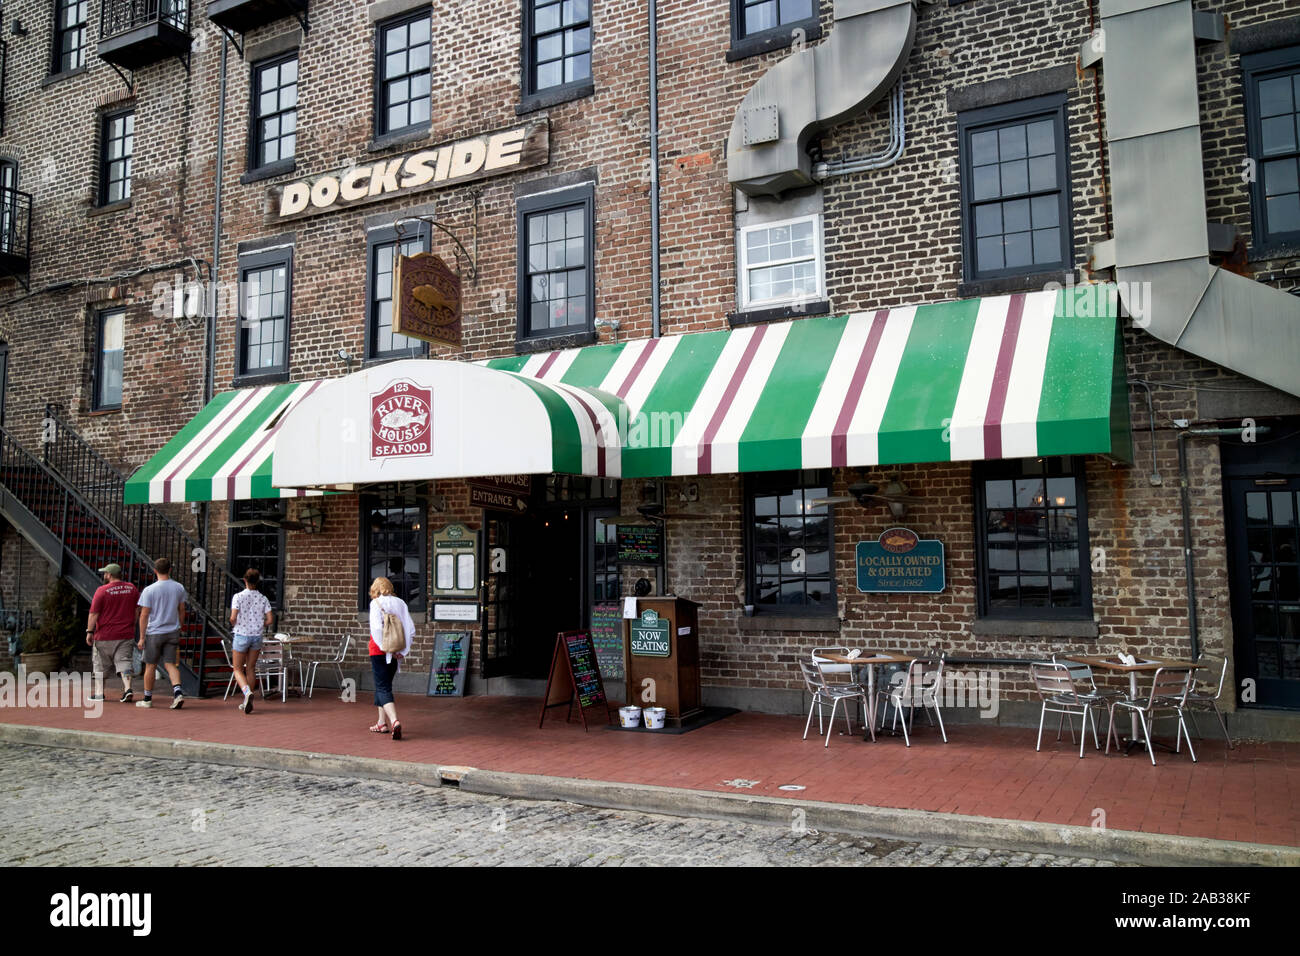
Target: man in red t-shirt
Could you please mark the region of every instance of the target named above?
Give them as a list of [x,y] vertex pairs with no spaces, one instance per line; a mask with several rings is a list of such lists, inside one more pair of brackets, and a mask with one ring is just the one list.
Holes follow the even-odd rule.
[[93,667],[98,689],[89,699],[93,701],[104,699],[103,678],[111,670],[115,670],[122,678],[124,691],[120,701],[126,703],[132,701],[132,658],[139,592],[134,584],[122,580],[122,567],[113,562],[100,569],[106,582],[96,590],[91,603],[86,636],[87,644],[93,647]]

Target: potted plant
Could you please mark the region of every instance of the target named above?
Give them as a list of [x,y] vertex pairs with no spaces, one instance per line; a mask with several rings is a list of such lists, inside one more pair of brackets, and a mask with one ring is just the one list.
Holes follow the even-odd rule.
[[64,578],[59,578],[48,589],[40,605],[40,623],[36,628],[27,632],[23,638],[22,662],[29,673],[49,673],[58,669],[69,660],[78,648],[78,640],[85,634],[79,614],[77,594]]

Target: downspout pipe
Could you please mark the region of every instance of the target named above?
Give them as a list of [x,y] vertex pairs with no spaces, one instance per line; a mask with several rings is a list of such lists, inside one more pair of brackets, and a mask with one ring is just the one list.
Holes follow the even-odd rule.
[[[1186,446],[1187,440],[1197,438],[1216,438],[1241,435],[1241,428],[1209,428],[1197,429],[1185,428],[1178,433],[1177,440],[1180,495],[1181,500],[1182,528],[1191,660],[1196,661],[1201,654],[1195,587],[1195,566],[1193,550],[1189,479]],[[1256,435],[1269,432],[1269,426],[1257,426]]]
[[1114,267],[1119,294],[1135,325],[1164,342],[1293,395],[1300,395],[1300,298],[1211,265],[1196,53],[1197,41],[1223,41],[1223,18],[1193,11],[1191,0],[1101,0],[1105,121],[1110,167],[1114,238],[1094,250],[1093,269]]
[[660,270],[661,245],[660,234],[660,192],[659,169],[657,48],[657,0],[649,0],[649,51],[648,55],[649,83],[649,134],[650,144],[651,228],[652,337],[657,338],[661,336],[661,303]]
[[820,163],[814,167],[814,176],[819,180],[862,172],[887,168],[893,165],[903,154],[906,144],[905,119],[903,108],[903,84],[900,78],[889,99],[889,122],[890,136],[888,144],[880,152],[864,156]]

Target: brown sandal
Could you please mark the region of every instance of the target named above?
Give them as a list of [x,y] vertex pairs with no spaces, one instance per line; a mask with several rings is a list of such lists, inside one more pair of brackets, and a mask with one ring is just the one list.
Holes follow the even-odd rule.
[[369,727],[370,732],[381,733],[389,733],[390,731],[387,725],[388,724],[378,723]]

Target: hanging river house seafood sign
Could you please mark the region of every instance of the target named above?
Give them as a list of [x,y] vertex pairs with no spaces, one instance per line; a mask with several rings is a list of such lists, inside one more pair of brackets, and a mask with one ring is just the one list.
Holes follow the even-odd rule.
[[267,191],[266,221],[276,223],[459,184],[546,164],[549,159],[549,123],[544,117],[525,124],[334,171],[276,186]]

